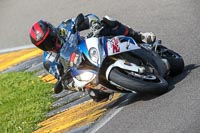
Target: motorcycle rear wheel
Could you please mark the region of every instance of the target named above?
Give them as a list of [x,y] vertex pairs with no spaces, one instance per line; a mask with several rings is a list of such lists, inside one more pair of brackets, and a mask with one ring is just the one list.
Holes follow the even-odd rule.
[[161,45],[161,46],[158,47],[159,53],[159,54],[162,58],[167,59],[168,63],[169,61],[170,69],[169,76],[175,76],[179,74],[183,71],[184,67],[184,61],[182,57],[180,57],[182,56],[172,50],[169,49]]

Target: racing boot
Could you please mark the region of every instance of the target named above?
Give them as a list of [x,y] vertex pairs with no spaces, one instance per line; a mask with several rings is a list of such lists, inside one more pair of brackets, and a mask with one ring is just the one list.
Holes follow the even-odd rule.
[[142,43],[153,44],[156,40],[156,35],[152,32],[137,32],[132,29],[132,28],[129,28],[129,31],[128,36],[133,37],[137,43]]
[[90,88],[87,88],[88,93],[91,98],[96,102],[103,102],[109,100],[112,95],[112,94],[104,92],[103,91]]
[[[108,16],[104,16],[102,22],[105,24],[107,28],[105,28],[105,29],[109,28],[107,29],[111,28],[110,30],[110,34],[115,35],[123,35],[133,37],[137,43],[144,43],[153,44],[155,42],[156,38],[155,34],[152,32],[137,32],[135,31],[127,25],[125,25],[116,20],[115,20],[112,18]],[[108,34],[107,32],[109,31],[104,30],[107,31],[102,34],[106,35]]]
[[143,32],[145,33],[141,32],[140,33],[141,37],[141,41],[144,43],[153,44],[155,42],[156,38],[155,34],[152,32]]

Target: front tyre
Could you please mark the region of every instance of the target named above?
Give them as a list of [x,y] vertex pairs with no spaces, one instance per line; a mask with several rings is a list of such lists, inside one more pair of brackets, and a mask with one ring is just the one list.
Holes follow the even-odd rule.
[[168,91],[168,87],[167,89],[168,84],[166,80],[159,76],[154,74],[146,74],[142,75],[138,74],[137,75],[133,74],[130,73],[132,72],[126,72],[128,71],[118,68],[113,68],[110,73],[109,78],[110,81],[114,82],[114,83],[123,87],[129,90],[143,93],[147,93],[162,94]]

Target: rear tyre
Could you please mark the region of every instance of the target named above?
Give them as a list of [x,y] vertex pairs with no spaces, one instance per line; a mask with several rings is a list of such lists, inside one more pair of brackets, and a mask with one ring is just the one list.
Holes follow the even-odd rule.
[[170,69],[169,76],[175,76],[179,74],[183,71],[184,67],[184,61],[182,57],[177,53],[163,46],[159,46],[158,51],[159,49],[159,54],[162,58],[167,59],[168,63],[169,61]]

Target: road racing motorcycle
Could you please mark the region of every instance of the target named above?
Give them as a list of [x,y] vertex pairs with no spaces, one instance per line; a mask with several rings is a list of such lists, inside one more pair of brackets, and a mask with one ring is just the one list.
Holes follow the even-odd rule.
[[[96,37],[94,31],[93,33],[89,33],[87,38],[80,39],[77,45],[76,45],[79,51],[79,55],[76,61],[75,67],[70,68],[70,72],[69,72],[73,79],[73,87],[80,88],[84,88],[89,87],[94,89],[101,90],[107,93],[122,92],[129,92],[152,93],[161,94],[168,91],[168,82],[166,81],[166,77],[176,75],[182,72],[184,67],[184,62],[182,57],[177,53],[161,45],[161,41],[157,40],[154,44],[137,44],[133,38],[125,36],[103,37]],[[75,25],[81,22],[81,18],[77,18]],[[68,76],[63,76],[66,80]],[[61,56],[65,56],[65,52],[64,54]],[[66,58],[68,55],[66,52]]]

